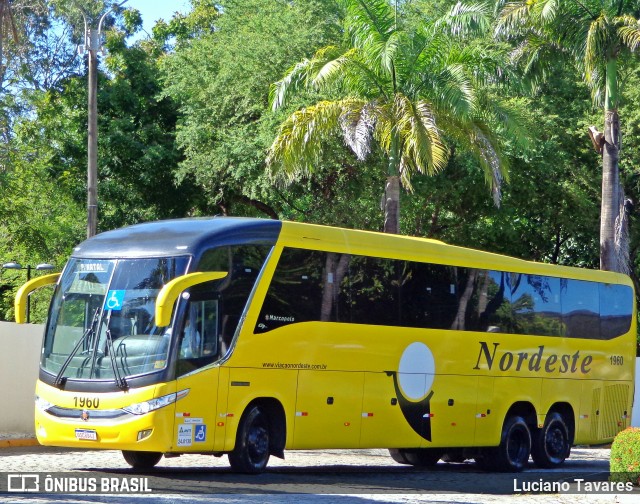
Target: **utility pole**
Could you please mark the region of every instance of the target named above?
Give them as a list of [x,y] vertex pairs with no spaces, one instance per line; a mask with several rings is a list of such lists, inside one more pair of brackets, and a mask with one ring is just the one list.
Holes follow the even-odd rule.
[[97,211],[98,157],[97,153],[98,141],[98,121],[97,98],[98,64],[98,51],[103,51],[102,38],[102,24],[108,13],[129,1],[125,0],[117,4],[113,4],[110,9],[103,13],[99,20],[97,28],[90,27],[87,13],[82,6],[76,4],[83,14],[84,22],[84,45],[79,46],[78,51],[80,55],[88,52],[88,161],[87,184],[87,238],[94,236],[97,230]]

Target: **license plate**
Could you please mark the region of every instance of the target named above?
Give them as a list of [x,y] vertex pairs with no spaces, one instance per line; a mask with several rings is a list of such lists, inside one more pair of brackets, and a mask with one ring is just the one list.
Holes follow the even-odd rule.
[[76,429],[75,432],[76,439],[81,440],[89,440],[96,441],[97,439],[97,433],[95,430],[81,429]]

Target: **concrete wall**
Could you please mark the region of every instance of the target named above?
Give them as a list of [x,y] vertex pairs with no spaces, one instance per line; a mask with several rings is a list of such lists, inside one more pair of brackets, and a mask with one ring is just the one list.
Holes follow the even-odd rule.
[[632,418],[631,425],[634,427],[640,427],[640,357],[636,359],[635,389],[634,398],[634,402],[632,412]]
[[44,326],[36,324],[18,324],[6,322],[0,322],[0,437],[15,437],[35,436],[34,425],[34,395],[39,366],[39,358]]
[[[34,436],[34,398],[35,384],[38,374],[39,358],[44,326],[35,324],[25,324],[21,325],[5,322],[0,323],[0,438],[13,434],[22,436],[29,435]],[[640,357],[636,362],[636,377],[635,398],[632,413],[632,425],[640,428]]]

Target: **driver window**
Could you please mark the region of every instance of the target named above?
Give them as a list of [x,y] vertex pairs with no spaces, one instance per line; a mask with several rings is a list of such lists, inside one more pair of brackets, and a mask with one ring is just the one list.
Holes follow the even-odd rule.
[[178,375],[183,375],[213,362],[217,359],[218,327],[218,300],[195,300],[191,299],[187,307],[185,319],[178,343],[179,352],[178,369]]

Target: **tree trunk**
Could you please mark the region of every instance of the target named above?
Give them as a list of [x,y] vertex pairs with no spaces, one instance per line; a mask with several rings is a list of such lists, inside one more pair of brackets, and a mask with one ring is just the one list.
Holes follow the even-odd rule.
[[620,205],[619,198],[618,147],[617,142],[619,123],[618,113],[614,110],[605,112],[605,143],[603,147],[602,199],[601,204],[600,241],[600,266],[601,270],[619,271],[616,249],[616,223],[618,219]]
[[617,110],[618,98],[617,75],[617,59],[612,54],[607,61],[606,66],[605,113],[604,132],[602,189],[600,235],[600,266],[602,270],[628,272],[628,248],[626,215],[623,207],[624,197],[619,178],[619,127],[619,116]]
[[400,199],[400,187],[399,176],[395,175],[387,177],[384,198],[384,210],[385,214],[384,225],[384,232],[386,233],[399,234],[400,206],[399,197]]

